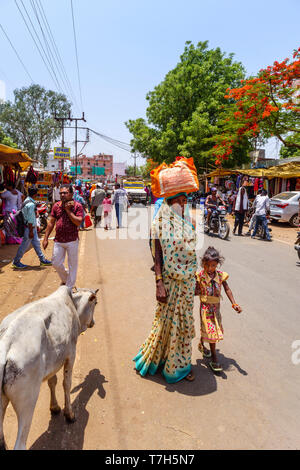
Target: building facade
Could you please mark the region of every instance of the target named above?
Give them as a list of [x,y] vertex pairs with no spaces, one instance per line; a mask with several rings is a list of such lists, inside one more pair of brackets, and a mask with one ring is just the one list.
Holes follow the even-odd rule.
[[[92,157],[88,157],[85,155],[81,155],[77,157],[77,175],[79,179],[83,179],[99,181],[113,181],[113,155],[99,154]],[[71,168],[70,166],[71,175],[75,175],[75,158],[72,158],[71,161]]]

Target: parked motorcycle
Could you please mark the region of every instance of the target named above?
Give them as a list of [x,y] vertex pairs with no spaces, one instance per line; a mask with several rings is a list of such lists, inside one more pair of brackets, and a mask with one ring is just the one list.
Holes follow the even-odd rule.
[[204,232],[207,233],[210,231],[217,233],[220,238],[224,240],[228,238],[230,230],[230,228],[226,218],[227,211],[225,206],[220,206],[212,211],[209,222],[209,227],[207,221],[207,215],[205,215],[204,226]]
[[297,232],[297,237],[294,247],[298,254],[298,258],[300,259],[300,231]]
[[48,222],[47,220],[48,218],[48,207],[46,203],[39,202],[41,203],[37,203],[36,207],[38,220],[39,231],[42,232],[46,230]]

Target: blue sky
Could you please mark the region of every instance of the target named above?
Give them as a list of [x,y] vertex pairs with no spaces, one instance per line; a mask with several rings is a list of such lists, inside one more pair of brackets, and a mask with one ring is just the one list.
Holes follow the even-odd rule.
[[[74,115],[78,116],[84,111],[90,127],[106,135],[128,143],[131,137],[124,124],[126,120],[145,116],[147,92],[153,89],[178,62],[186,41],[198,42],[208,40],[210,48],[219,47],[226,53],[234,53],[236,60],[241,61],[249,74],[255,74],[261,68],[290,56],[293,50],[299,46],[299,24],[300,0],[253,0],[247,3],[239,0],[138,0],[73,0],[82,91],[83,110],[80,101],[73,35],[70,0],[40,0],[43,6],[78,102],[78,107],[74,107]],[[55,89],[53,81],[41,59],[17,8],[14,0],[0,0],[0,22],[17,50],[34,81],[48,88]],[[6,99],[13,99],[13,89],[28,86],[31,82],[0,29],[0,79],[6,83]],[[91,142],[84,151],[89,155],[101,152],[112,153],[117,161],[133,162],[129,154],[96,137],[91,136]],[[272,141],[267,147],[267,156],[272,157],[276,151],[276,144]],[[34,21],[30,0],[23,0],[24,5]],[[75,136],[68,131],[65,138],[71,147]],[[16,0],[20,7],[22,0]]]

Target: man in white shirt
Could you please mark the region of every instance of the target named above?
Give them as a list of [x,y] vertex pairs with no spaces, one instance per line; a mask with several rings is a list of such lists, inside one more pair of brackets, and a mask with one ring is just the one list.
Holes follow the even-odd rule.
[[56,184],[55,182],[55,185],[53,189],[53,198],[52,196],[53,205],[57,202],[59,202],[61,200],[60,195],[60,185],[58,181]]
[[256,221],[254,231],[251,237],[252,238],[254,238],[257,232],[257,231],[259,224],[262,224],[263,228],[264,229],[266,233],[267,241],[271,241],[270,231],[269,233],[267,218],[267,214],[270,210],[270,205],[269,198],[267,194],[266,190],[262,190],[261,194],[256,197],[254,204],[255,209]]

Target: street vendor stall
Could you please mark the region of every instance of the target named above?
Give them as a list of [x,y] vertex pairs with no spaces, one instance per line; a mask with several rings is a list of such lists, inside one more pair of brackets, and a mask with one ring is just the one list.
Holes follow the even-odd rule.
[[[0,167],[1,199],[1,225],[0,236],[1,244],[8,243],[14,244],[20,242],[16,231],[13,217],[18,207],[21,203],[22,193],[24,189],[22,184],[20,188],[21,181],[21,171],[26,169],[31,165],[32,161],[26,153],[19,149],[0,144]],[[4,188],[11,188],[11,194]],[[15,191],[19,186],[21,191]],[[10,203],[9,201],[8,195],[10,196]]]

